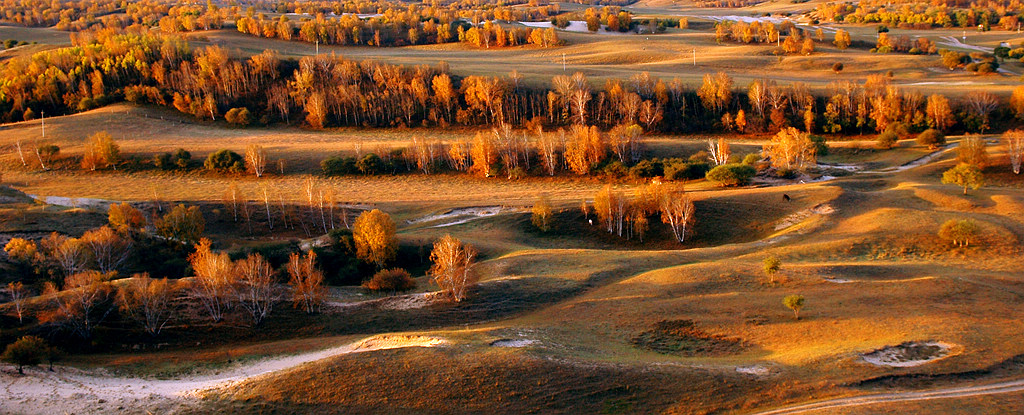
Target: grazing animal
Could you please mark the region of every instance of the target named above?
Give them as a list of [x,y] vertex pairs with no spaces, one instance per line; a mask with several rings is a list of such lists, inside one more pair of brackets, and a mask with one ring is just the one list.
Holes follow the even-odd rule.
[[788,194],[783,194],[783,199],[788,202],[792,199],[791,198]]

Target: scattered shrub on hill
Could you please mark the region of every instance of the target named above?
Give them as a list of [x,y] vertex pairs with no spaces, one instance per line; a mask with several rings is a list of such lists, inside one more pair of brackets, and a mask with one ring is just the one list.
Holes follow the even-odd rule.
[[538,228],[542,232],[546,232],[551,229],[552,211],[551,204],[546,196],[541,196],[537,201],[531,210],[532,214],[531,219],[532,224]]
[[225,120],[230,123],[235,125],[244,127],[252,123],[253,120],[250,111],[244,107],[239,108],[233,108],[229,110],[225,115]]
[[935,149],[946,144],[945,136],[939,131],[935,129],[927,129],[919,134],[916,139],[916,142],[920,145],[926,146],[931,149]]
[[42,144],[37,147],[36,150],[37,159],[39,160],[41,168],[45,170],[49,169],[48,165],[53,161],[60,152],[60,147],[53,144]]
[[363,288],[373,291],[384,292],[390,292],[407,291],[415,288],[416,282],[406,270],[399,268],[392,268],[379,271],[373,275],[373,277],[362,284]]
[[321,170],[325,176],[333,176],[352,175],[360,173],[360,170],[357,166],[357,161],[355,157],[334,156],[321,160]]
[[877,143],[880,149],[890,149],[895,146],[898,140],[898,136],[895,132],[887,130],[880,134],[877,139]]
[[190,243],[199,241],[205,229],[205,219],[197,206],[193,206],[187,207],[183,204],[179,204],[161,218],[156,221],[155,225],[158,234],[164,237],[184,242]]
[[743,157],[742,164],[753,166],[762,160],[761,155],[756,153],[750,153]]
[[361,158],[357,163],[356,166],[361,173],[371,175],[379,174],[384,172],[386,167],[384,162],[377,154],[369,153]]
[[714,168],[707,172],[706,178],[710,181],[714,182],[722,186],[736,186],[746,184],[756,173],[756,169],[750,165],[740,164],[725,164]]
[[230,150],[225,149],[221,149],[209,155],[204,163],[204,167],[208,170],[214,171],[238,173],[245,170],[244,160],[241,155]]
[[764,259],[762,263],[764,272],[768,278],[769,283],[775,283],[776,276],[780,270],[782,265],[781,261],[778,257],[774,255],[770,255]]
[[951,241],[955,246],[962,247],[968,246],[971,240],[976,238],[980,231],[980,227],[973,221],[968,219],[966,220],[950,220],[942,224],[938,233],[939,237]]
[[793,310],[795,319],[798,320],[800,319],[800,310],[804,307],[805,303],[805,298],[801,295],[788,295],[783,300],[783,304],[789,309]]
[[973,165],[962,163],[942,173],[942,184],[956,184],[963,187],[963,194],[967,194],[968,188],[979,189],[984,183],[984,178],[983,174],[979,168]]
[[191,153],[179,147],[174,153],[167,153],[159,154],[154,157],[154,166],[162,170],[185,169],[189,168],[192,157]]
[[43,339],[35,336],[24,336],[7,346],[4,352],[0,357],[4,361],[12,364],[17,365],[19,374],[24,375],[23,370],[24,366],[33,366],[42,362],[46,351],[49,347]]

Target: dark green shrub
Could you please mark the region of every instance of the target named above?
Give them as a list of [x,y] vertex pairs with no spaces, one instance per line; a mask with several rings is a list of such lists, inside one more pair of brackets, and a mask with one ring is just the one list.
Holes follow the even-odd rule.
[[722,186],[734,186],[746,184],[756,173],[756,169],[751,166],[743,164],[725,164],[714,168],[709,171],[706,176],[708,180],[716,183]]
[[226,172],[233,172],[235,173],[244,171],[245,168],[242,156],[232,151],[225,149],[221,149],[209,155],[204,163],[204,167],[208,170]]
[[364,174],[373,175],[383,173],[385,169],[385,163],[379,156],[373,153],[369,153],[361,158],[357,163],[357,167],[360,172]]
[[351,175],[360,173],[360,170],[357,166],[357,160],[353,157],[333,156],[321,161],[321,168],[324,175],[329,176]]

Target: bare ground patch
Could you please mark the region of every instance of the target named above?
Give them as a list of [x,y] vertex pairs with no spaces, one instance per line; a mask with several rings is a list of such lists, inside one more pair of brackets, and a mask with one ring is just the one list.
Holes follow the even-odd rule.
[[634,346],[664,354],[675,354],[688,357],[697,356],[708,356],[738,354],[748,347],[741,339],[707,332],[700,328],[692,320],[684,319],[682,320],[664,320],[655,324],[653,328],[638,335],[630,341]]
[[927,342],[909,342],[894,346],[888,346],[862,355],[862,359],[866,362],[876,366],[899,367],[912,367],[921,365],[950,356],[955,345],[934,341]]

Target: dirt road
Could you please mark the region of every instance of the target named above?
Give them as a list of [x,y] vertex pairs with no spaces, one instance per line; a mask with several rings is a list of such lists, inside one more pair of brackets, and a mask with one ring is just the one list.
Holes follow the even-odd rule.
[[199,403],[198,394],[205,390],[225,386],[265,374],[289,369],[308,363],[343,354],[409,347],[432,347],[447,344],[444,339],[423,336],[383,335],[368,338],[358,342],[319,351],[267,359],[239,365],[216,373],[193,375],[172,379],[125,378],[106,375],[100,371],[87,371],[59,366],[52,372],[39,367],[26,370],[26,375],[20,376],[13,367],[5,366],[0,374],[0,414],[109,413],[172,413],[193,408]]
[[872,404],[955,398],[1016,392],[1024,392],[1024,379],[1009,381],[984,385],[956,387],[923,391],[886,393],[834,399],[792,406],[756,413],[758,415],[773,415],[806,413],[831,410]]

